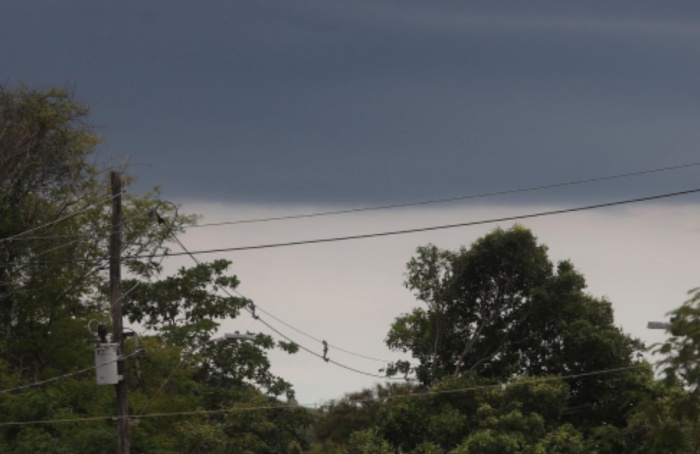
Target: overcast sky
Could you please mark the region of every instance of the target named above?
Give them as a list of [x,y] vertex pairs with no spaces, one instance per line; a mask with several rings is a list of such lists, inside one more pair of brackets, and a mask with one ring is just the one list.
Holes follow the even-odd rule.
[[[96,2],[92,0],[48,1],[4,1],[0,18],[0,83],[68,87],[93,110],[90,121],[104,138],[102,157],[121,163],[128,156],[138,192],[160,184],[167,199],[184,204],[184,211],[204,213],[208,222],[407,202],[527,187],[700,162],[700,5],[696,2],[553,2],[339,1],[328,0]],[[381,342],[392,319],[416,302],[401,285],[404,265],[417,245],[432,242],[451,249],[469,243],[496,225],[476,229],[277,251],[221,255],[232,260],[248,297],[264,299],[285,320],[333,343],[385,355]],[[588,278],[592,294],[611,298],[620,324],[628,331],[651,340],[643,325],[683,302],[685,292],[700,283],[692,252],[697,242],[696,195],[656,203],[527,223],[559,259],[570,258]],[[190,231],[184,239],[192,249],[226,247],[461,222],[700,188],[699,166],[651,175],[484,199],[479,202],[300,221]],[[301,401],[335,397],[369,383],[339,374],[318,384],[327,365],[275,358],[277,368],[298,386]],[[376,364],[352,363],[354,367],[376,371]]]
[[[0,21],[0,82],[74,87],[79,98],[93,107],[92,119],[105,139],[105,155],[129,155],[144,188],[159,184],[175,199],[236,203],[368,203],[411,200],[561,181],[694,161],[699,140],[700,93],[696,75],[700,74],[700,6],[695,2],[505,2],[319,1],[95,2],[91,0],[59,1],[6,1]],[[692,186],[698,172],[682,172],[666,178],[639,179],[625,188],[627,195],[646,189]],[[580,188],[565,196],[545,191],[527,199],[575,198],[610,189]]]

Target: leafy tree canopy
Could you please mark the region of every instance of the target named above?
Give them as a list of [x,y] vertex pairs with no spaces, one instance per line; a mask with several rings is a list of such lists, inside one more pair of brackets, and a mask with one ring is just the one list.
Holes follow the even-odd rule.
[[[407,360],[389,366],[388,374],[403,374],[414,371],[424,387],[434,386],[452,377],[474,376],[504,382],[516,377],[581,376],[567,380],[570,390],[567,400],[567,410],[559,418],[586,432],[603,425],[625,427],[627,415],[653,383],[650,367],[641,367],[642,343],[623,333],[614,323],[612,308],[608,301],[586,294],[585,280],[568,260],[554,264],[549,260],[546,246],[540,244],[529,229],[517,225],[508,230],[497,229],[473,243],[456,251],[442,250],[433,245],[418,247],[416,256],[408,262],[405,284],[423,304],[395,320],[387,336],[387,345],[392,349],[410,353],[418,364],[412,367]],[[589,372],[612,370],[616,373],[588,376]]]
[[[0,391],[0,452],[103,453],[115,446],[116,432],[113,420],[101,419],[115,414],[114,387],[96,385],[94,373],[94,328],[97,323],[111,324],[106,293],[108,244],[111,227],[111,190],[105,174],[111,167],[101,164],[95,149],[101,140],[86,123],[88,109],[65,90],[0,86]],[[169,241],[197,218],[179,214],[176,205],[161,200],[158,191],[143,195],[123,194],[123,257],[139,257],[124,261],[123,308],[125,317],[149,331],[149,335],[129,339],[126,345],[130,413],[134,416],[131,430],[132,452],[201,452],[202,446],[211,446],[210,452],[291,452],[305,448],[304,427],[311,423],[307,412],[300,409],[241,413],[244,407],[262,407],[277,403],[279,395],[294,398],[291,384],[271,373],[266,351],[277,346],[271,337],[258,334],[253,342],[227,344],[210,342],[221,321],[236,317],[248,301],[228,295],[239,284],[227,261],[204,262],[165,277],[158,257],[168,250]],[[148,413],[188,412],[205,410],[200,416],[148,418]],[[88,418],[84,422],[36,424],[32,421]],[[32,383],[62,376],[37,387]],[[285,350],[294,351],[293,345],[284,344]]]

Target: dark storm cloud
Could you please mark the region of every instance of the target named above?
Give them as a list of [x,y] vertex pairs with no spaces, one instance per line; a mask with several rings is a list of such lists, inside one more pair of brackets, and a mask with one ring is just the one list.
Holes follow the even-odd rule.
[[[31,2],[9,5],[0,21],[0,81],[50,85],[75,84],[79,96],[93,106],[94,121],[103,127],[107,151],[129,154],[144,187],[160,183],[172,197],[240,202],[382,203],[520,187],[689,162],[698,160],[700,105],[697,76],[700,72],[700,6],[678,2],[664,6],[636,1],[627,11],[620,3],[558,2],[337,2],[324,0],[292,2],[124,2],[117,4],[91,2]],[[606,195],[633,196],[693,187],[698,170],[657,177],[538,195],[537,201]]]

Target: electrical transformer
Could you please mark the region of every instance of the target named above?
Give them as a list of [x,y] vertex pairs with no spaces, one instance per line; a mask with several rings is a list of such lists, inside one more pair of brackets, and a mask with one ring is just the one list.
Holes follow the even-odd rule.
[[122,377],[118,375],[117,365],[119,344],[115,343],[103,343],[101,344],[96,344],[95,349],[96,380],[98,385],[111,385],[116,384],[120,381]]

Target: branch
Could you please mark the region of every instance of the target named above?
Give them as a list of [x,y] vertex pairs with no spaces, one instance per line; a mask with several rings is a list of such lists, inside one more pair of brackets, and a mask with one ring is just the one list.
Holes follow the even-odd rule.
[[502,341],[494,352],[482,358],[476,362],[467,371],[474,371],[478,366],[491,359],[501,352],[506,344],[507,338],[509,337],[507,332],[507,334],[503,336]]
[[484,328],[491,322],[492,316],[485,319],[478,327],[474,334],[469,341],[460,355],[457,362],[455,371],[454,375],[457,376],[459,375],[464,359],[471,350],[472,349]]

